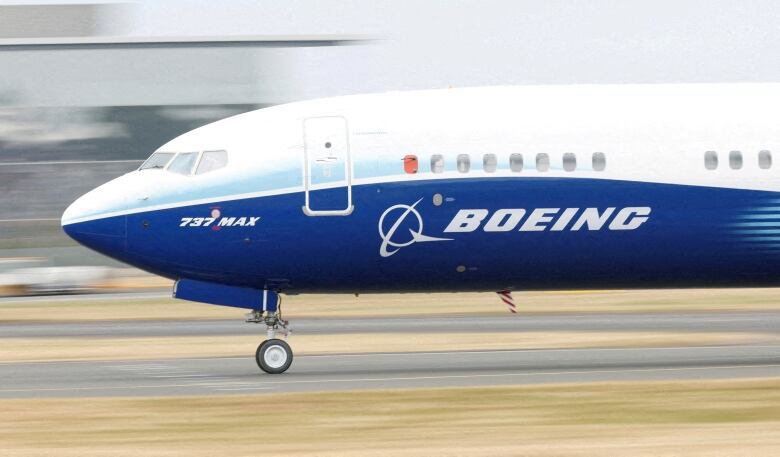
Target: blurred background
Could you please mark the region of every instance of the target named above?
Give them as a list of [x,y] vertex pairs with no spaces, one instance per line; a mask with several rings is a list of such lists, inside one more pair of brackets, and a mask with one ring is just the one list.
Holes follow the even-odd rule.
[[177,135],[220,118],[274,104],[317,97],[381,91],[507,84],[623,83],[780,81],[780,5],[774,0],[657,0],[652,2],[628,0],[461,0],[437,1],[375,0],[369,1],[268,0],[32,1],[0,1],[0,295],[161,286],[166,285],[78,246],[61,232],[59,217],[66,206],[84,192],[137,167],[154,149]]

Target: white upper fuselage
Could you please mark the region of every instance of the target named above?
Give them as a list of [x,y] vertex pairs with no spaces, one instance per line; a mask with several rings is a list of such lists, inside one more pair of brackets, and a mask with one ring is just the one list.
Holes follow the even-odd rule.
[[[353,184],[433,179],[516,176],[614,179],[760,190],[780,190],[776,168],[759,169],[758,152],[766,149],[780,155],[780,126],[773,112],[780,103],[780,84],[683,84],[679,85],[605,85],[494,87],[357,95],[293,103],[242,114],[188,132],[161,147],[160,151],[178,152],[222,149],[230,151],[229,167],[204,176],[181,176],[155,170],[130,173],[97,192],[88,208],[74,208],[63,217],[63,223],[150,209],[258,195],[301,191],[304,186],[302,121],[310,117],[343,116],[348,124]],[[421,168],[416,175],[404,174],[401,160],[406,153],[419,156]],[[604,152],[608,167],[597,173],[589,167],[593,152]],[[509,155],[523,153],[526,165],[519,174],[509,169]],[[498,167],[495,173],[482,172],[482,155],[496,154]],[[534,157],[542,152],[550,155],[550,171],[535,171]],[[432,174],[429,163],[431,155],[444,155],[445,173]],[[717,170],[704,168],[704,151],[717,151],[720,160]],[[456,156],[469,153],[472,165],[468,174],[456,171]],[[570,172],[562,170],[563,153],[577,154],[577,170]],[[728,166],[729,151],[741,151],[743,167],[736,171]],[[129,197],[123,201],[116,196],[121,193]]]

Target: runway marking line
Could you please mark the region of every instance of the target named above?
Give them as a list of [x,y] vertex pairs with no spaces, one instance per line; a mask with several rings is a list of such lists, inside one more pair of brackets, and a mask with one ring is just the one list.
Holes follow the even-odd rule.
[[[780,368],[780,364],[755,365],[692,367],[679,367],[635,369],[599,370],[580,370],[522,373],[503,373],[456,375],[405,377],[343,379],[272,381],[263,381],[263,385],[256,386],[259,390],[265,385],[294,384],[330,383],[408,381],[421,380],[485,378],[513,377],[554,376],[577,374],[601,374],[624,373],[659,372],[690,371],[719,370],[747,369],[754,368]],[[55,388],[7,389],[0,389],[0,393],[49,392],[120,390],[186,387],[206,387],[214,389],[217,385],[210,383],[191,383],[189,384],[171,384],[128,386],[119,386]]]
[[[752,345],[749,344],[745,345],[690,346],[670,347],[639,347],[617,348],[554,348],[491,350],[480,351],[476,350],[452,351],[406,352],[381,352],[350,354],[314,354],[295,356],[298,358],[318,358],[341,357],[361,357],[394,356],[401,355],[406,356],[472,354],[476,355],[500,353],[526,353],[543,351],[550,352],[611,351],[619,351],[678,350],[717,349],[750,348],[758,349],[775,348],[780,349],[780,345]],[[225,357],[225,359],[243,359],[243,357]],[[191,359],[175,359],[178,360],[200,360],[197,358]]]
[[241,387],[239,388],[215,388],[215,390],[222,391],[239,391],[258,390],[269,390],[273,388],[269,387]]
[[171,375],[151,375],[152,377],[159,378],[202,378],[212,376],[208,374],[173,374]]

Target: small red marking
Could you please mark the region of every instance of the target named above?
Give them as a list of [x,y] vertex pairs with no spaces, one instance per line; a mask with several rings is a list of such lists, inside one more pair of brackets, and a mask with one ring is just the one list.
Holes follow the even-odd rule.
[[407,174],[416,174],[418,170],[418,158],[414,155],[406,155],[403,159],[404,165],[404,169]]

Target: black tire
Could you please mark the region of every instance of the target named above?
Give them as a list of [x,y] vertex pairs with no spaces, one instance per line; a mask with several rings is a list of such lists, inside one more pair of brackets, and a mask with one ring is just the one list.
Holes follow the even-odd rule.
[[285,341],[278,339],[273,339],[265,341],[259,345],[256,354],[256,361],[259,367],[268,374],[280,374],[284,372],[291,366],[293,359],[293,353],[290,347]]

